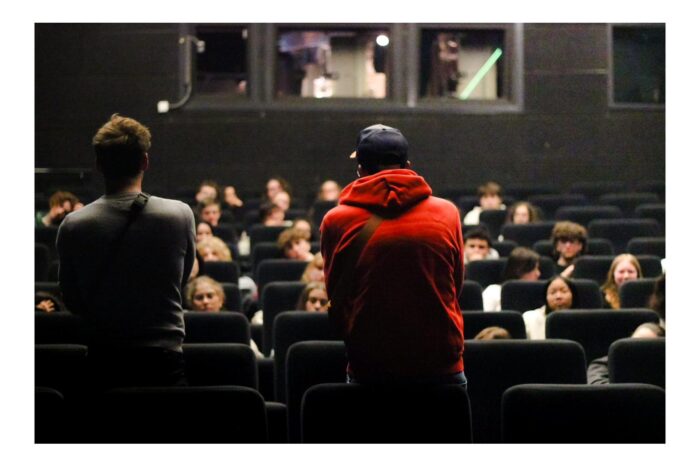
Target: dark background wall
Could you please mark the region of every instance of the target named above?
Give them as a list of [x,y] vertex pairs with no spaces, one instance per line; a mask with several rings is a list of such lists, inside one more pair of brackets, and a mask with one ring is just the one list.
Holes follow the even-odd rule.
[[524,26],[524,108],[522,113],[468,114],[379,110],[338,112],[295,109],[187,109],[163,115],[156,113],[156,102],[163,99],[174,100],[179,94],[179,25],[159,24],[152,25],[40,24],[36,25],[36,168],[92,167],[91,136],[113,111],[138,119],[151,128],[153,134],[152,169],[147,178],[146,189],[156,193],[173,193],[208,178],[235,185],[241,193],[260,192],[268,176],[280,173],[294,185],[296,195],[305,195],[330,176],[344,183],[352,180],[355,170],[345,158],[353,149],[354,138],[361,128],[379,121],[400,128],[408,138],[413,165],[438,191],[471,188],[490,178],[505,185],[545,184],[565,189],[577,181],[622,181],[629,184],[665,179],[665,116],[663,111],[610,109],[607,102],[608,30],[605,24],[529,24]]

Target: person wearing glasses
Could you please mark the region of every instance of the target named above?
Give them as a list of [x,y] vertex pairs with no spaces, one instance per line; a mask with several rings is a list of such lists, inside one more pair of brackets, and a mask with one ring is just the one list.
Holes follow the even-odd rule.
[[555,224],[552,231],[553,257],[555,261],[556,273],[561,276],[567,278],[571,278],[574,268],[574,264],[575,260],[586,252],[586,246],[588,237],[586,228],[579,224],[569,221],[562,221]]

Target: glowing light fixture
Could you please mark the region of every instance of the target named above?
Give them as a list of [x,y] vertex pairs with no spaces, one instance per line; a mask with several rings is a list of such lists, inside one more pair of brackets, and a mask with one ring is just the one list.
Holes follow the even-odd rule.
[[390,41],[388,37],[389,36],[383,35],[385,34],[381,34],[376,37],[376,43],[380,46],[384,47],[388,45]]
[[500,48],[496,48],[494,52],[474,76],[462,92],[459,97],[460,99],[464,100],[468,99],[470,95],[478,85],[483,78],[487,74],[503,53]]

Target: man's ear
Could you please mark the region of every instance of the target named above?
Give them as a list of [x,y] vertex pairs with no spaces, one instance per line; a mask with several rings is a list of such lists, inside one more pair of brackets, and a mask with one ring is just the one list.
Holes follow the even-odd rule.
[[405,164],[405,168],[408,169],[410,169],[412,166],[412,164],[410,160],[407,160]]
[[144,154],[141,160],[141,164],[140,167],[141,171],[146,171],[149,167],[150,162],[148,153],[144,153]]
[[358,177],[362,177],[370,175],[369,174],[365,168],[360,164],[358,162],[357,167],[357,173]]

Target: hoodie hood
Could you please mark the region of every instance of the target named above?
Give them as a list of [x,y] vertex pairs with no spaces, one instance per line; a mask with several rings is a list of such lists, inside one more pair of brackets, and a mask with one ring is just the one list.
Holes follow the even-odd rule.
[[431,188],[423,178],[413,171],[408,169],[394,169],[381,171],[373,175],[359,178],[344,188],[340,195],[339,204],[361,207],[385,216],[402,212],[433,194]]

